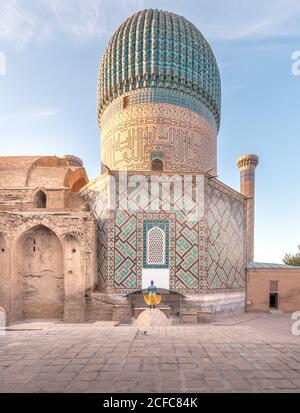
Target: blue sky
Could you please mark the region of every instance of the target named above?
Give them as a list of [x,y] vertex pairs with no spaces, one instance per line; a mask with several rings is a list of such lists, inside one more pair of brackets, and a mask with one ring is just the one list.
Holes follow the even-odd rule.
[[218,167],[220,179],[235,189],[239,189],[239,172],[236,166],[236,159],[242,154],[251,152],[258,154],[261,161],[257,169],[256,204],[256,240],[255,257],[257,261],[281,262],[284,252],[296,252],[300,239],[300,198],[299,183],[300,161],[300,77],[292,74],[292,53],[300,49],[300,0],[150,0],[1,0],[0,5],[0,58],[4,53],[6,60],[6,76],[0,75],[0,123],[1,155],[16,155],[73,154],[83,158],[90,179],[99,174],[100,149],[96,110],[96,86],[99,60],[112,33],[127,17],[140,9],[150,7],[172,11],[185,16],[197,26],[211,44],[219,64],[222,80],[222,115],[221,128],[218,139]]

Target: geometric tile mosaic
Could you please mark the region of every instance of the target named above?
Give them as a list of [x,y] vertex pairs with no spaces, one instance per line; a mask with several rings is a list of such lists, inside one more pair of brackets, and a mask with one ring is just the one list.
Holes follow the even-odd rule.
[[114,246],[115,250],[114,259],[114,272],[115,270],[114,284],[114,288],[137,289],[136,259],[136,218],[135,214],[130,214],[124,210],[117,210],[115,217],[115,242]]
[[[224,290],[236,290],[244,288],[245,284],[246,242],[246,219],[245,204],[242,199],[236,196],[230,191],[225,192],[206,180],[205,189],[205,210],[204,217],[199,221],[189,221],[185,212],[181,210],[177,211],[164,210],[161,194],[159,196],[159,210],[154,212],[130,211],[122,209],[109,210],[105,190],[100,193],[89,190],[84,195],[93,210],[98,224],[97,254],[98,260],[98,274],[100,287],[107,292],[125,294],[142,289],[142,271],[145,266],[144,259],[145,235],[145,225],[163,225],[166,231],[166,253],[165,257],[170,275],[170,290],[188,294],[211,293]],[[106,206],[101,210],[96,207],[100,196],[102,205]]]
[[176,215],[177,221],[176,244],[176,290],[181,291],[189,290],[191,289],[197,291],[199,288],[199,278],[198,280],[199,272],[199,222],[186,222],[186,215],[182,212],[177,212]]
[[244,287],[245,283],[245,230],[244,226],[245,222],[245,212],[241,202],[216,189],[211,186],[206,186],[207,205],[208,205],[206,214],[208,226],[207,251],[207,288],[211,290],[220,289],[239,289]]
[[[169,225],[168,220],[150,220],[144,219],[143,242],[143,268],[165,268],[165,269],[169,267]],[[163,263],[148,263],[149,250],[148,235],[153,228],[155,229],[158,228],[161,230],[164,235],[163,243],[162,248],[166,251],[163,255]]]

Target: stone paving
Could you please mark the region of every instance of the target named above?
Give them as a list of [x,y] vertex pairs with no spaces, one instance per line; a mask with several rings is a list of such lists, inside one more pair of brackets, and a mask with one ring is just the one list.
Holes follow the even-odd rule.
[[146,335],[133,326],[115,326],[111,323],[101,323],[70,325],[60,323],[40,322],[25,323],[12,326],[5,336],[0,336],[0,392],[180,392],[300,392],[300,337],[293,336],[290,331],[290,315],[245,315],[235,318],[228,318],[209,325],[183,326],[171,326],[149,330]]

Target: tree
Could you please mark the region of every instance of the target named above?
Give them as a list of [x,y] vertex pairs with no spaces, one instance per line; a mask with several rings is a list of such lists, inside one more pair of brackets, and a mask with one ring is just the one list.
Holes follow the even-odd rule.
[[300,266],[300,246],[298,246],[299,252],[293,255],[291,254],[285,254],[284,258],[283,259],[284,264],[294,266]]

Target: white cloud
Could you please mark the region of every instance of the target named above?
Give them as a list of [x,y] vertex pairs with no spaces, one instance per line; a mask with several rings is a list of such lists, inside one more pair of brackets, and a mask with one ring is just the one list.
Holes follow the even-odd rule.
[[40,18],[35,12],[31,11],[29,7],[26,7],[22,1],[16,0],[8,0],[0,2],[0,39],[14,42],[17,47],[22,47],[37,38],[40,41],[49,37],[50,31],[48,23]]
[[170,10],[185,16],[198,26],[203,33],[210,39],[232,40],[248,38],[260,38],[274,36],[293,36],[300,35],[300,0],[294,0],[230,0],[190,0],[184,2],[180,0],[41,0],[6,0],[0,2],[0,39],[13,42],[19,47],[25,46],[31,42],[37,42],[66,37],[71,39],[76,43],[86,43],[104,36],[108,36],[130,15],[140,9],[148,7],[156,7]]
[[143,7],[143,0],[40,0],[37,2],[34,0],[5,0],[0,3],[0,39],[13,42],[18,47],[22,47],[34,41],[38,42],[46,40],[57,39],[66,36],[71,38],[77,43],[85,43],[94,39],[100,38],[104,35],[109,34],[125,19],[131,14]]
[[103,1],[88,0],[84,1],[72,0],[49,0],[48,5],[50,10],[54,15],[61,29],[67,34],[75,37],[84,41],[94,37],[100,37],[106,32],[109,21],[108,16],[106,16],[107,10],[103,5]]
[[44,0],[50,13],[52,13],[61,31],[66,34],[81,42],[87,42],[93,39],[102,37],[104,35],[110,35],[118,25],[130,15],[143,7],[143,0],[84,0]]
[[220,40],[236,40],[246,38],[261,38],[277,36],[295,36],[300,34],[300,4],[299,0],[251,0],[224,0],[221,2],[218,0],[199,0],[195,5],[195,15],[190,17],[208,37]]
[[35,111],[31,113],[31,117],[32,119],[41,120],[52,118],[58,115],[62,110],[62,108],[45,108],[47,109],[43,109]]

